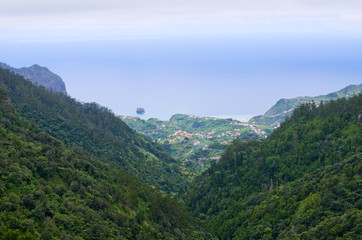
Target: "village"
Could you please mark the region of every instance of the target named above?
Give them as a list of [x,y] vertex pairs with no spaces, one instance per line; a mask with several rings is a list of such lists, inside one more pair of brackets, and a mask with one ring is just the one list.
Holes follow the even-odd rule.
[[184,166],[199,166],[201,171],[206,167],[220,159],[221,150],[227,147],[230,143],[236,139],[249,139],[251,134],[256,138],[267,138],[267,133],[254,124],[243,122],[229,118],[223,119],[212,117],[204,117],[192,115],[180,114],[176,114],[168,121],[162,121],[155,119],[143,120],[137,117],[119,116],[132,128],[139,133],[154,141],[163,145],[172,156],[182,161]]

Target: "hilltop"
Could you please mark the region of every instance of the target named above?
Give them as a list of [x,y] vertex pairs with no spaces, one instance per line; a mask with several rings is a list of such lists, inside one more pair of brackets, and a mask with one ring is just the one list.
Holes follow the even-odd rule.
[[326,95],[322,95],[314,97],[307,97],[309,96],[302,97],[298,97],[290,99],[281,99],[267,111],[264,115],[256,116],[249,120],[249,123],[260,125],[266,125],[271,127],[275,127],[279,126],[282,121],[288,116],[292,115],[293,110],[301,104],[306,103],[313,101],[318,105],[322,101],[326,102],[329,101],[344,97],[350,97],[359,94],[362,90],[362,84],[358,85],[351,85],[344,88],[338,91],[330,93]]
[[35,64],[29,67],[15,68],[8,65],[0,62],[0,67],[11,70],[11,71],[24,77],[25,79],[29,80],[34,83],[34,84],[43,86],[48,89],[53,91],[58,92],[66,93],[66,87],[61,77],[54,73],[49,70],[48,68]]
[[269,129],[261,129],[252,124],[232,119],[221,119],[213,117],[204,117],[182,114],[176,114],[167,121],[163,121],[153,118],[146,121],[136,117],[120,116],[128,125],[139,133],[156,142],[162,144],[165,150],[175,158],[181,161],[192,172],[204,170],[204,168],[208,168],[211,164],[219,160],[222,152],[233,140],[238,139],[243,140],[265,138],[268,133]]

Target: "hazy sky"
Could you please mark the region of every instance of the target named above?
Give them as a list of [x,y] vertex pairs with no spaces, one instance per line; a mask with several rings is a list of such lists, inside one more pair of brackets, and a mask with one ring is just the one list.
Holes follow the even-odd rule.
[[147,37],[163,37],[173,35],[195,35],[214,34],[218,35],[231,34],[279,34],[283,33],[312,34],[347,34],[361,37],[362,7],[362,1],[358,0],[223,0],[131,0],[30,0],[4,0],[1,5],[0,12],[0,26],[2,31],[12,33],[8,35],[2,35],[6,39],[25,41],[63,41],[86,40],[104,40],[124,38]]
[[362,71],[362,0],[222,0],[186,0],[180,1],[152,0],[51,0],[6,0],[1,2],[0,15],[0,61],[16,67],[27,66],[37,63],[47,67],[62,77],[71,96],[83,101],[95,101],[110,108],[117,114],[134,115],[137,107],[145,107],[147,117],[157,117],[165,119],[176,113],[187,113],[201,115],[247,115],[262,114],[280,98],[330,93],[350,84],[361,83]]

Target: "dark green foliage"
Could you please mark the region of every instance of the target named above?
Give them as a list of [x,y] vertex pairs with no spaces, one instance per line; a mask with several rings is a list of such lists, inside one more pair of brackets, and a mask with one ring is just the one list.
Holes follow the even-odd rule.
[[20,116],[11,105],[5,104],[9,99],[5,94],[4,90],[0,88],[0,239],[130,239],[210,239],[210,236],[201,230],[201,223],[187,212],[182,205],[168,195],[163,195],[156,189],[144,184],[120,167],[115,168],[113,164],[102,161],[95,156],[91,156],[81,148],[68,146],[46,133]]
[[[177,162],[164,153],[159,146],[137,135],[107,109],[95,104],[82,104],[64,95],[55,95],[5,70],[0,70],[0,239],[212,239],[210,235],[204,232],[200,221],[189,215],[182,205],[168,195],[163,195],[155,188],[140,182],[134,175],[168,192],[176,192],[183,187],[184,182]],[[348,99],[342,99],[318,106],[313,103],[301,105],[268,139],[243,142],[235,140],[225,151],[219,163],[213,165],[194,182],[189,190],[180,196],[192,211],[207,222],[206,229],[222,239],[360,239],[362,234],[362,201],[361,196],[362,152],[362,94]],[[198,122],[192,127],[197,129],[205,126]],[[222,150],[223,145],[212,145],[215,150]],[[181,116],[177,116],[173,121],[180,121]],[[120,164],[131,171],[131,176]]]
[[30,81],[26,81],[21,77],[12,73],[7,70],[0,68],[0,87],[6,90],[17,111],[19,112],[21,116],[34,123],[41,129],[69,146],[78,147],[97,157],[102,161],[121,165],[144,182],[152,185],[168,193],[174,193],[184,188],[186,182],[182,172],[181,164],[165,153],[161,146],[152,142],[137,134],[122,121],[113,114],[110,110],[95,103],[87,103],[83,104],[63,94],[56,94],[48,91],[43,87],[34,86]]
[[195,180],[188,192],[183,195],[185,202],[196,215],[206,219],[209,230],[214,232],[220,239],[333,239],[341,238],[346,239],[358,239],[362,233],[361,191],[362,187],[361,175],[362,165],[362,123],[359,117],[362,112],[362,94],[348,99],[339,99],[326,104],[322,103],[318,107],[313,103],[301,105],[279,128],[275,130],[267,140],[243,142],[236,141],[224,152],[220,161]]

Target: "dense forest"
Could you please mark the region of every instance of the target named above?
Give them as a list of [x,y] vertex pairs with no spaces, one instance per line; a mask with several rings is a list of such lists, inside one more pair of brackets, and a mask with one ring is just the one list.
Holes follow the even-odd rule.
[[[265,140],[234,141],[223,153],[220,160],[199,176],[188,186],[186,172],[180,163],[165,153],[161,146],[137,134],[109,110],[94,103],[81,103],[61,93],[55,93],[34,85],[20,76],[0,68],[0,239],[360,239],[362,235],[362,160],[362,94],[317,105],[313,102],[301,105]],[[169,196],[177,194],[182,203]]]
[[303,104],[273,132],[267,140],[261,141],[234,142],[223,154],[219,163],[215,164],[194,181],[189,189],[183,196],[185,202],[196,215],[206,220],[208,230],[214,233],[221,239],[359,239],[362,235],[362,201],[361,197],[362,185],[361,177],[362,169],[361,153],[362,147],[362,94],[348,99],[342,98],[316,107],[315,103]]
[[68,146],[43,131],[34,124],[21,117],[17,112],[3,89],[0,89],[0,210],[0,239],[144,239],[210,239],[209,235],[203,232],[201,222],[189,214],[182,205],[168,195],[161,194],[158,190],[140,182],[121,167],[115,168],[114,164],[105,162],[81,148],[76,146]]
[[176,193],[185,188],[187,180],[182,164],[171,157],[165,152],[161,146],[152,142],[137,134],[118,118],[108,109],[95,103],[81,103],[61,93],[54,93],[40,86],[36,86],[22,77],[13,73],[8,70],[0,68],[0,88],[5,89],[19,114],[30,122],[35,123],[38,127],[52,136],[58,139],[68,146],[76,146],[83,149],[92,155],[98,157],[101,161],[114,163],[116,166],[120,164],[127,170],[142,181],[151,185],[168,193]]

